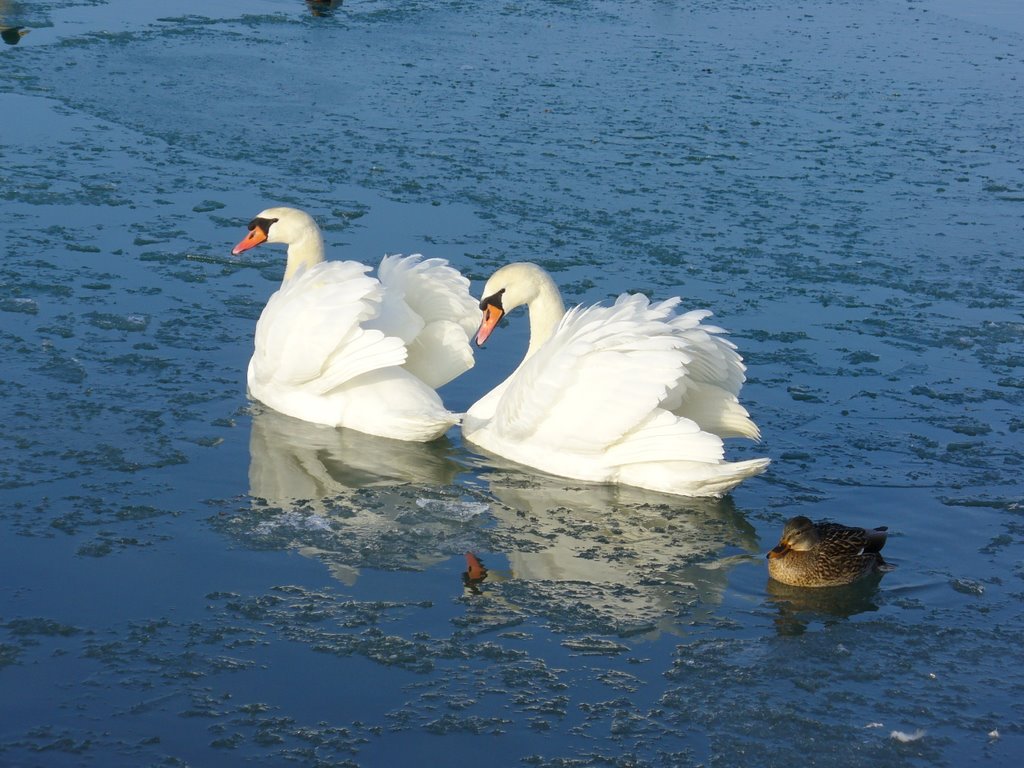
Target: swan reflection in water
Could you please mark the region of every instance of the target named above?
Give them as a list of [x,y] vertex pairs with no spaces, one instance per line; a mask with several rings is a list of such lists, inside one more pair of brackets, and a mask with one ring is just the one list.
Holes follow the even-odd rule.
[[473,532],[481,526],[487,507],[451,485],[463,467],[454,460],[454,447],[445,439],[424,443],[400,441],[303,422],[253,402],[249,476],[251,514],[235,517],[231,532],[253,546],[299,549],[302,554],[321,558],[342,583],[353,584],[361,567],[396,569],[423,568],[480,543]]
[[675,631],[679,624],[706,620],[721,601],[731,568],[759,551],[755,530],[738,512],[732,499],[682,498],[624,486],[595,485],[532,472],[490,456],[488,465],[497,469],[484,473],[492,498],[492,514],[501,521],[492,534],[492,549],[508,559],[507,572],[492,567],[487,578],[496,594],[542,613],[554,624],[585,631],[635,634],[658,630]]
[[429,485],[449,485],[463,468],[453,460],[454,449],[446,438],[423,444],[377,437],[352,430],[340,429],[314,424],[283,415],[258,403],[253,403],[254,410],[250,443],[250,488],[252,495],[287,504],[296,499],[322,500],[349,494],[355,489],[377,486],[386,487],[408,484]]
[[[305,423],[254,404],[250,451],[250,514],[237,516],[231,531],[251,545],[294,549],[324,561],[339,580],[352,585],[361,569],[418,570],[448,559],[461,564],[466,551],[476,551],[487,564],[488,578],[474,585],[499,622],[539,615],[554,628],[633,635],[709,618],[721,600],[731,567],[754,557],[760,550],[755,530],[736,509],[731,499],[684,499],[626,487],[594,485],[536,473],[494,458],[473,468],[452,442],[409,443]],[[455,483],[459,475],[473,472],[479,480]]]

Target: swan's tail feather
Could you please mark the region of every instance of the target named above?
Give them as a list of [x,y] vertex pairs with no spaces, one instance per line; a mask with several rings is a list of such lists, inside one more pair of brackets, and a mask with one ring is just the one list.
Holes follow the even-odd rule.
[[750,417],[746,408],[740,404],[736,396],[721,387],[701,382],[688,381],[667,396],[663,406],[679,417],[690,419],[700,425],[701,429],[723,438],[738,437],[748,438],[756,441],[760,439],[760,430]]
[[771,461],[767,457],[737,462],[723,462],[719,464],[708,464],[700,462],[673,462],[654,464],[639,464],[623,467],[619,477],[619,482],[675,495],[705,497],[718,497],[726,494],[742,482],[765,471]]

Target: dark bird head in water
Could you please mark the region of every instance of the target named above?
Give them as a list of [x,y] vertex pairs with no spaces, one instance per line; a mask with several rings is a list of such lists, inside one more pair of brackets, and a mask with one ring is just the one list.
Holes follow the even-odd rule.
[[7,27],[0,29],[0,38],[2,38],[4,42],[10,45],[14,45],[18,44],[23,36],[27,34],[30,30],[23,27]]

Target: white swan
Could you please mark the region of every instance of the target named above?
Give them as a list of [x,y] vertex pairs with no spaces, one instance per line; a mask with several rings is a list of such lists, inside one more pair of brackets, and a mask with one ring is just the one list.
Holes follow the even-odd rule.
[[288,244],[287,263],[281,288],[271,296],[256,326],[254,352],[248,367],[247,381],[250,395],[275,410],[309,422],[353,429],[373,435],[409,441],[429,441],[442,435],[460,418],[445,408],[435,389],[474,365],[470,341],[478,320],[477,302],[469,295],[469,281],[441,259],[423,259],[421,255],[384,257],[378,269],[379,280],[366,274],[371,268],[354,261],[325,261],[322,234],[312,217],[296,208],[276,207],[261,211],[249,225],[249,234],[232,249],[235,255],[265,242]]
[[543,269],[532,263],[514,263],[501,268],[486,282],[480,307],[484,313],[476,343],[483,344],[504,314],[525,303],[530,318],[530,343],[522,364],[503,382],[473,405],[463,420],[462,433],[468,441],[490,452],[555,475],[596,482],[617,483],[686,496],[718,496],[766,468],[770,460],[763,458],[731,463],[724,461],[723,437],[741,436],[759,440],[759,430],[736,398],[746,376],[741,358],[719,328],[702,324],[708,310],[676,314],[679,297],[652,304],[645,296],[624,294],[611,306],[577,307],[566,313],[557,286]]

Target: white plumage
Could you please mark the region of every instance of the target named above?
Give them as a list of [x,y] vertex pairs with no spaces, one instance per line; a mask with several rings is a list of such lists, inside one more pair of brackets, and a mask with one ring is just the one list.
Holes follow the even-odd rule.
[[249,226],[250,232],[234,249],[235,255],[264,242],[289,244],[284,282],[267,303],[256,326],[254,352],[248,368],[248,386],[251,396],[278,411],[309,422],[353,429],[369,434],[403,440],[424,441],[438,438],[459,419],[446,409],[434,390],[474,365],[470,339],[476,325],[477,303],[469,294],[469,282],[442,259],[423,259],[422,255],[384,257],[375,278],[368,275],[371,268],[355,261],[326,262],[320,230],[310,215],[293,208],[276,207],[261,211]]
[[741,436],[757,440],[760,432],[737,398],[746,374],[741,358],[719,328],[701,323],[710,313],[702,310],[677,315],[678,297],[653,304],[645,296],[624,294],[611,306],[578,307],[565,312],[556,285],[540,266],[519,262],[499,269],[488,281],[483,291],[484,322],[476,339],[482,344],[503,314],[526,303],[531,325],[530,345],[522,364],[504,381],[470,408],[462,424],[465,438],[485,450],[552,474],[596,482],[618,483],[686,496],[717,496],[768,467],[768,459],[725,462],[722,437]]

